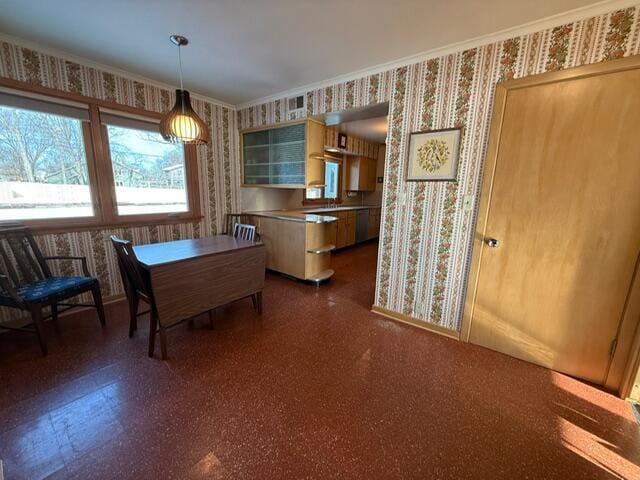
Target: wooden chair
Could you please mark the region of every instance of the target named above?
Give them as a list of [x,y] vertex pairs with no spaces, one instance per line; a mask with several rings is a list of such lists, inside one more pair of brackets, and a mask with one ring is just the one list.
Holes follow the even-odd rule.
[[[240,238],[251,241],[254,241],[256,236],[256,227],[253,225],[251,225],[236,223],[233,229],[233,236],[236,238]],[[251,295],[251,298],[254,309],[260,314],[262,314],[263,308],[262,292],[258,292],[258,293]]]
[[229,213],[225,215],[225,229],[223,233],[229,235],[233,235],[234,231],[235,225],[239,223],[240,224],[253,225],[253,215],[248,214]]
[[238,223],[234,224],[233,235],[236,238],[240,238],[245,240],[254,241],[256,234],[256,228],[254,225],[250,225]]
[[[37,334],[43,356],[47,354],[47,348],[44,331],[44,320],[51,318],[58,329],[57,321],[59,313],[77,307],[96,307],[101,325],[106,325],[99,281],[90,275],[85,257],[75,256],[43,256],[29,229],[22,225],[15,224],[8,227],[0,227],[0,263],[2,263],[2,272],[0,276],[0,305],[23,310],[30,311],[32,323],[24,327],[17,328],[0,325],[4,329],[26,331]],[[49,268],[48,262],[61,260],[72,261],[80,261],[84,276],[53,276]],[[92,292],[94,304],[74,304],[62,302],[85,292]],[[43,316],[42,310],[46,307],[51,307],[50,315]],[[58,306],[66,307],[59,311]]]
[[[140,266],[131,242],[112,235],[111,239],[117,254],[119,268],[128,303],[130,317],[129,334],[130,339],[137,329],[137,317],[150,312],[150,327],[148,356],[153,358],[155,347],[155,337],[159,332],[162,359],[167,360],[167,339],[166,334],[167,328],[160,323],[152,289],[148,281],[147,274]],[[149,305],[149,310],[138,312],[140,298]],[[213,328],[213,312],[209,312],[209,328]]]

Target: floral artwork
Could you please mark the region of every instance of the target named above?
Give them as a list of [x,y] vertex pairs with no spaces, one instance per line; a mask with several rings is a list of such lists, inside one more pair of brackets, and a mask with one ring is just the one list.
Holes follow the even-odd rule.
[[407,181],[451,181],[456,179],[461,128],[412,133],[410,137],[409,158],[407,170]]
[[431,173],[432,173],[440,169],[445,163],[450,156],[450,152],[446,142],[438,139],[431,139],[419,147],[417,151],[417,162],[421,167]]

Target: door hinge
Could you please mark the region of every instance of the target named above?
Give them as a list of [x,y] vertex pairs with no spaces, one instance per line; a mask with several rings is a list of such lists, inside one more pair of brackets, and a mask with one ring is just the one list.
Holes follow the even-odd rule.
[[616,350],[618,341],[618,339],[617,337],[613,339],[610,347],[609,356],[612,358]]

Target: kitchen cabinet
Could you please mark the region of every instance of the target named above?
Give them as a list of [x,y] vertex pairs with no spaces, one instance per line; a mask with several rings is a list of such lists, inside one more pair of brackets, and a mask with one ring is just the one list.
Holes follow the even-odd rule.
[[[314,209],[308,213],[319,214],[336,217],[335,228],[332,234],[331,242],[337,248],[341,248],[374,238],[379,236],[381,212],[381,207],[353,207],[347,211],[348,207],[342,207],[346,210],[331,209]],[[358,227],[358,221],[362,223]]]
[[242,179],[242,185],[253,187],[304,188],[315,185],[324,185],[324,162],[321,158],[324,148],[325,128],[324,124],[311,120],[303,120],[277,126],[263,127],[245,130],[241,131]]
[[344,211],[342,212],[330,212],[326,214],[338,218],[336,228],[336,237],[335,241],[336,249],[355,244],[356,240],[356,211]]
[[374,238],[379,236],[381,216],[381,208],[370,208],[369,210],[368,239]]
[[260,234],[260,238],[266,249],[266,268],[300,279],[317,282],[323,281],[334,274],[330,268],[331,252],[334,248],[335,228],[337,222],[331,217],[312,215],[306,216],[299,213],[288,214],[287,212],[256,212],[252,214],[252,220]]
[[347,212],[346,225],[346,239],[347,245],[352,245],[356,243],[356,212],[354,211]]
[[336,217],[339,219],[336,223],[336,239],[334,243],[338,249],[346,246],[346,222],[343,215],[342,217],[339,213],[332,215]]
[[377,159],[361,156],[356,156],[352,157],[349,157],[348,180],[346,190],[353,191],[374,191],[376,187]]

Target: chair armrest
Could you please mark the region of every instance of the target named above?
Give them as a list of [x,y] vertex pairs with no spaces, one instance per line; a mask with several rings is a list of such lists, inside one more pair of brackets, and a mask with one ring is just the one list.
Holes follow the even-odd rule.
[[85,276],[90,277],[91,275],[88,268],[86,257],[80,256],[48,256],[43,258],[45,261],[54,260],[80,260],[81,262],[83,272]]
[[19,296],[6,275],[0,273],[0,285],[11,297],[15,301],[19,303],[24,303],[23,299]]

